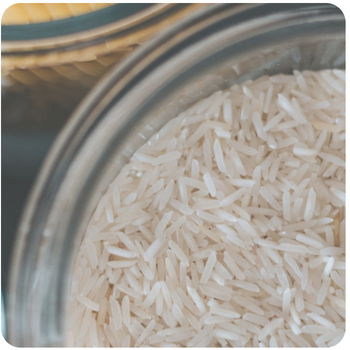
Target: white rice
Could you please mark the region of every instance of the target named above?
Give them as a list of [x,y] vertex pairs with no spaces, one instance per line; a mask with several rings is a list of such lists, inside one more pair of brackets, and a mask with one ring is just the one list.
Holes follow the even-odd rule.
[[259,336],[259,340],[263,340],[267,335],[272,333],[277,328],[281,325],[283,324],[284,320],[283,318],[277,318],[273,320],[266,325],[264,327],[259,333],[258,338]]
[[228,91],[216,93],[198,103],[169,123],[134,154],[129,164],[125,166],[98,203],[78,255],[73,275],[68,320],[68,346],[97,347],[327,347],[340,343],[345,331],[345,76],[342,70],[329,70],[318,72],[307,71],[261,78],[231,87]]
[[211,196],[214,197],[216,196],[216,188],[211,175],[208,171],[207,173],[204,174],[203,177],[204,182]]

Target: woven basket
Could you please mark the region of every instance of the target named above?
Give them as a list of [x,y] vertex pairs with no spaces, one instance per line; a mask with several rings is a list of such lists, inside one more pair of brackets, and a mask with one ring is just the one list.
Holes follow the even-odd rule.
[[[122,60],[132,51],[162,30],[197,10],[203,4],[137,4],[115,4],[98,10],[71,18],[56,20],[50,22],[13,25],[2,25],[2,85],[4,94],[26,94],[33,105],[29,106],[31,110],[41,103],[58,105],[60,109],[70,111],[84,97],[87,92],[108,69],[112,65]],[[30,118],[40,121],[47,116],[33,113]]]
[[94,3],[17,3],[6,9],[1,19],[2,25],[19,25],[35,23],[46,22],[74,17],[88,13],[110,6],[112,4]]

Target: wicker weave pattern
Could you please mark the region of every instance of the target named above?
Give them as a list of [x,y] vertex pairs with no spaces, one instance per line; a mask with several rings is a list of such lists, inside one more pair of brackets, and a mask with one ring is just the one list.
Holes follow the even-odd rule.
[[[204,4],[190,4],[159,21],[157,21],[139,31],[132,31],[123,36],[116,35],[113,40],[113,32],[117,34],[120,29],[120,23],[116,23],[116,29],[109,28],[108,40],[100,40],[99,44],[87,45],[82,49],[60,50],[55,48],[55,43],[51,43],[51,48],[46,54],[34,54],[36,47],[26,47],[25,51],[29,54],[21,55],[14,55],[10,53],[19,49],[15,48],[8,49],[3,42],[2,55],[2,85],[4,94],[27,94],[29,100],[23,120],[27,118],[40,123],[43,118],[48,118],[48,112],[40,116],[41,113],[33,114],[30,110],[49,111],[51,105],[62,111],[62,115],[70,114],[77,105],[96,82],[105,74],[111,66],[123,60],[136,48],[166,28],[200,8]],[[170,4],[156,4],[156,14],[174,5]],[[146,18],[152,17],[152,11],[148,11]],[[140,17],[137,21],[143,21]],[[61,47],[62,41],[57,47]]]
[[81,15],[104,8],[112,4],[86,3],[19,3],[11,6],[4,12],[2,19],[2,25],[14,25],[35,23],[53,21]]
[[[2,55],[2,77],[7,80],[6,86],[10,86],[15,84],[34,85],[41,81],[59,82],[63,79],[76,80],[80,80],[83,84],[101,76],[111,64],[118,62],[137,47],[159,32],[204,5],[201,4],[191,4],[182,10],[139,31],[132,32],[127,35],[113,39],[103,40],[101,43],[85,47],[81,49],[63,50],[57,50],[53,49],[44,54],[35,54],[35,47],[30,50],[27,49],[28,54],[19,56],[11,54],[11,50]],[[162,11],[173,5],[161,5],[158,11]],[[109,37],[113,37],[113,30],[109,30]],[[114,31],[119,32],[119,28]],[[79,42],[78,38],[75,42]]]

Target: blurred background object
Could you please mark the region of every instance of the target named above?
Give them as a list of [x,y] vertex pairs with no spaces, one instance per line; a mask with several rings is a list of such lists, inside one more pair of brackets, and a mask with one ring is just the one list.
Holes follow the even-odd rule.
[[[3,16],[2,31],[2,90],[5,95],[26,95],[26,108],[21,117],[41,125],[53,103],[62,113],[56,115],[55,123],[63,123],[64,115],[73,109],[86,93],[107,70],[112,65],[124,59],[129,53],[163,29],[171,25],[200,6],[200,4],[89,4],[18,4],[10,7]],[[6,114],[4,122],[13,123],[13,115]],[[58,11],[58,15],[53,15],[54,11]]]
[[2,20],[2,25],[9,25],[37,23],[63,19],[78,16],[110,6],[112,4],[94,3],[34,3],[30,4],[24,3],[19,3],[10,6],[3,15]]
[[2,118],[2,200],[2,288],[5,299],[12,247],[18,223],[29,192],[42,162],[56,136],[73,111],[87,93],[108,70],[111,66],[119,63],[135,49],[164,29],[205,5],[199,4],[14,4],[7,9],[2,18],[1,66],[2,70]]

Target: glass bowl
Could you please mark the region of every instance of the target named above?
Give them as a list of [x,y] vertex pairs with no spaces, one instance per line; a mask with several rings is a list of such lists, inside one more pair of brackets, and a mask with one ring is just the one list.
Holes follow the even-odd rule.
[[8,309],[8,326],[10,343],[17,346],[61,346],[65,344],[65,327],[70,281],[76,255],[88,222],[97,203],[109,185],[132,154],[166,123],[197,101],[215,92],[246,80],[281,73],[290,74],[294,70],[317,70],[329,68],[345,68],[345,27],[344,16],[336,6],[325,4],[272,4],[248,5],[216,4],[205,7],[173,26],[132,55],[101,80],[76,111],[60,135],[46,160],[32,192],[19,228],[12,270]]

